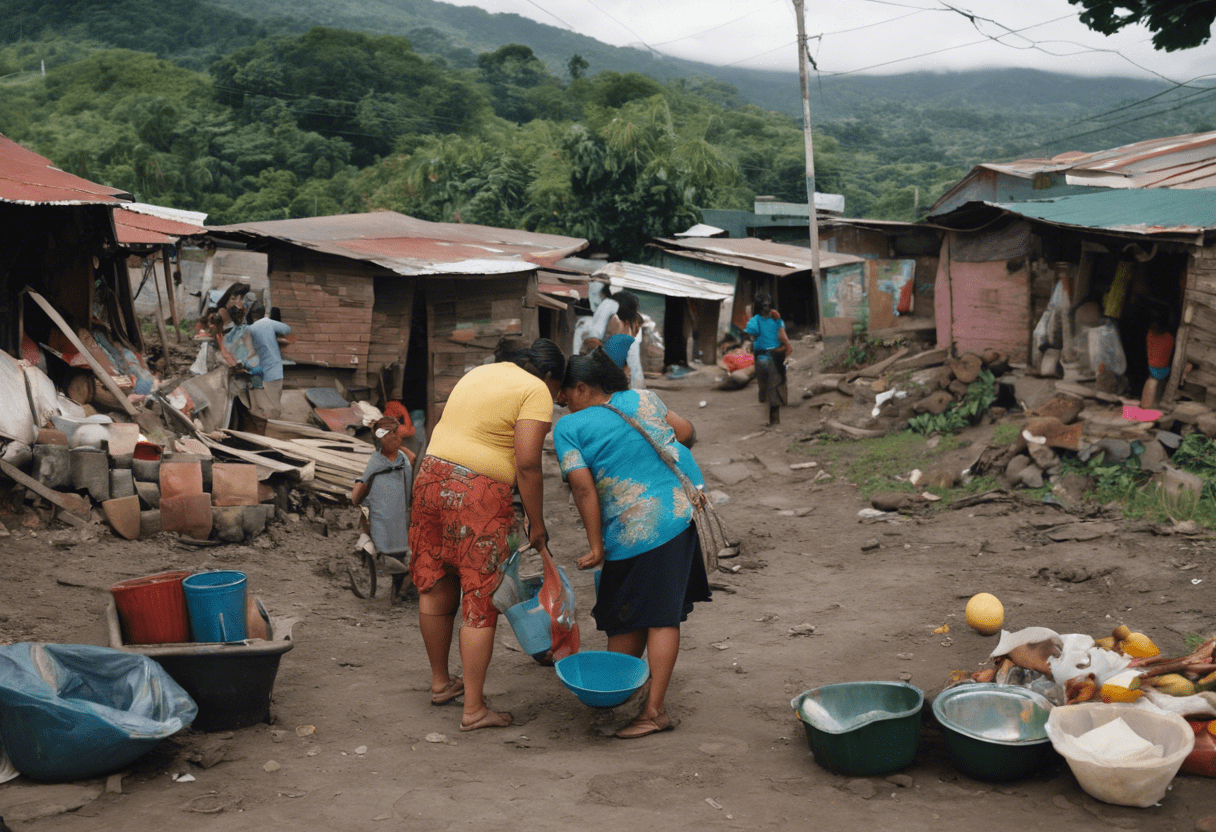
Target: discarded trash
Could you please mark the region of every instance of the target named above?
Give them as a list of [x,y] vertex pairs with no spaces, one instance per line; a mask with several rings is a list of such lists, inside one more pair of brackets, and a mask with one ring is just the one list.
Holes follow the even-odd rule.
[[808,461],[810,462],[794,463],[789,466],[791,470],[804,470],[818,467],[819,462],[812,461]]
[[434,732],[428,734],[423,738],[426,742],[435,744],[446,743],[448,739],[445,734]]
[[815,626],[808,623],[795,625],[789,628],[789,634],[791,637],[802,636],[807,636],[814,635],[816,630]]
[[707,406],[708,402],[704,400],[703,400],[699,402],[699,407],[703,408]]
[[716,810],[722,810],[723,806],[718,802],[712,798],[706,798],[706,803]]
[[179,774],[175,774],[172,778],[174,782],[183,783],[195,782],[196,778],[192,774],[186,773],[181,773]]
[[295,732],[297,736],[303,738],[315,734],[317,730],[314,725],[301,725],[296,728]]
[[368,746],[360,746],[355,749],[355,755],[365,755],[368,750]]

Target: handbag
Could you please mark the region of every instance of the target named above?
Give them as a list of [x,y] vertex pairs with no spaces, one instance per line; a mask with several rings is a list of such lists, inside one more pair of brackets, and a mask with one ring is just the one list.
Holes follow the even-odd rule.
[[692,482],[676,463],[670,460],[656,440],[648,433],[640,423],[611,404],[599,405],[617,414],[643,436],[680,482],[693,510],[693,518],[704,559],[706,571],[711,574],[717,569],[719,558],[725,552],[734,548],[737,542],[732,540],[721,517],[707,495]]

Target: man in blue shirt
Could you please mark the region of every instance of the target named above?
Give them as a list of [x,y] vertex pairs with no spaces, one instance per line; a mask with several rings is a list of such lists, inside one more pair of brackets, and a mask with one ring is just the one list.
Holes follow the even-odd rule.
[[279,308],[273,307],[269,317],[258,320],[249,325],[248,332],[259,357],[259,364],[262,374],[262,388],[249,390],[251,409],[257,417],[264,419],[277,419],[281,413],[281,400],[283,385],[283,363],[278,342],[278,336],[288,335],[292,330],[289,326],[281,322]]
[[754,299],[753,314],[746,327],[743,339],[753,341],[753,352],[755,356],[755,370],[758,386],[759,402],[769,404],[769,427],[780,424],[780,405],[788,405],[788,394],[785,365],[785,359],[792,350],[783,321],[773,306],[771,295],[759,292]]

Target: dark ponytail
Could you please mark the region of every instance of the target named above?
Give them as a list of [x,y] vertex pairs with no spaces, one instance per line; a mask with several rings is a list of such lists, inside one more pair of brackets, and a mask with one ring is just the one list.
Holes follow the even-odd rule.
[[622,369],[601,348],[597,348],[586,356],[572,356],[567,363],[565,374],[562,383],[562,389],[571,389],[581,382],[592,387],[597,387],[610,394],[629,390],[629,383]]
[[499,363],[506,362],[514,363],[541,379],[551,378],[555,380],[563,379],[566,369],[566,358],[555,342],[545,338],[536,339],[530,346],[520,338],[503,337],[494,352],[495,361]]

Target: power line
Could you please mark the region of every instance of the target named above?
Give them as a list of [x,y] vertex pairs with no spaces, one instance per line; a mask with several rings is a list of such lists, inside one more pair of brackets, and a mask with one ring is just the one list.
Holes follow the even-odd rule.
[[528,3],[546,14],[562,23],[568,30],[578,33],[572,25],[551,11],[541,6],[533,0],[524,0]]
[[[1115,129],[1133,123],[1188,107],[1200,102],[1196,97],[1178,105],[1114,123],[1105,125],[1098,128],[1069,136],[1055,138],[1036,146],[1035,149],[1046,147],[1052,144],[1056,144]],[[1208,91],[1204,98],[1216,96],[1216,88]]]
[[585,1],[625,29],[636,38],[644,46],[652,52],[658,52],[646,43],[645,39],[625,23],[610,13],[593,0],[587,0]]
[[678,42],[684,40],[699,37],[737,22],[779,3],[785,3],[787,0],[770,0],[772,1],[763,6],[758,7],[748,12],[733,19],[701,31],[673,39],[652,44],[652,48]]

